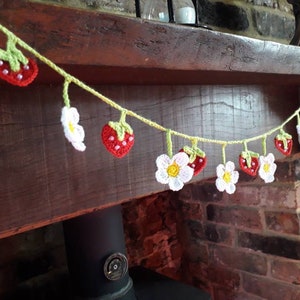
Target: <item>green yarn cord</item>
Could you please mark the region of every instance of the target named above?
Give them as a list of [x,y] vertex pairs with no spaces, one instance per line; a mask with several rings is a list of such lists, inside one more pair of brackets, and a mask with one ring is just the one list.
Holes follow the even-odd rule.
[[63,89],[63,98],[65,106],[68,106],[66,107],[70,108],[70,101],[68,91],[70,83],[70,82],[66,77],[64,82]]
[[170,158],[174,157],[173,156],[172,145],[171,130],[169,129],[167,129],[166,133],[166,137],[167,153]]
[[226,156],[225,149],[227,145],[242,144],[258,140],[262,140],[263,152],[266,156],[266,141],[267,137],[275,133],[288,123],[295,117],[297,117],[297,121],[300,126],[300,107],[281,124],[262,134],[245,139],[239,140],[220,140],[188,135],[171,129],[168,129],[160,124],[142,116],[134,111],[128,110],[84,83],[77,78],[71,75],[34,49],[29,45],[10,31],[4,26],[0,24],[0,30],[8,37],[6,50],[0,49],[0,59],[8,62],[12,71],[17,72],[20,68],[20,64],[27,64],[28,60],[21,51],[17,49],[16,45],[20,46],[48,66],[65,79],[63,91],[63,98],[66,106],[70,107],[70,100],[68,94],[68,88],[70,83],[73,83],[82,89],[96,97],[108,105],[121,112],[121,117],[120,122],[108,122],[111,124],[117,129],[119,139],[125,138],[124,137],[125,132],[132,132],[130,125],[126,123],[125,116],[128,115],[159,131],[166,132],[167,136],[167,145],[168,155],[172,158],[172,144],[171,135],[177,136],[191,141],[192,143],[199,142],[222,145],[222,156],[224,164],[226,163]]

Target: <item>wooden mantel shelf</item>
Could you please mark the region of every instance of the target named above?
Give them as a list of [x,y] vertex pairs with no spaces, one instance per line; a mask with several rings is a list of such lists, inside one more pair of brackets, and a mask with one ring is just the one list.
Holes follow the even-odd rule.
[[[98,91],[125,107],[168,128],[191,135],[224,140],[241,139],[258,135],[278,125],[297,109],[299,98],[298,88],[300,81],[300,48],[271,42],[266,42],[198,28],[151,22],[139,19],[18,0],[1,0],[0,5],[0,22],[41,54],[89,85],[93,84]],[[135,132],[135,144],[128,155],[121,159],[116,159],[106,151],[99,137],[101,129],[108,121],[118,120],[121,113],[75,85],[70,86],[69,94],[72,104],[80,113],[80,123],[86,131],[85,141],[87,148],[85,152],[77,152],[65,138],[60,121],[60,116],[62,105],[62,77],[39,61],[40,72],[37,79],[27,88],[18,88],[2,82],[0,90],[0,238],[124,202],[169,188],[155,181],[155,161],[158,155],[165,153],[165,134],[156,130],[133,118],[128,119]],[[193,181],[215,176],[215,168],[221,161],[221,148],[211,144],[199,145],[206,152],[208,159],[207,167]],[[239,146],[228,150],[228,159],[235,160],[243,149]],[[191,141],[173,138],[173,150],[180,149]],[[251,146],[252,151],[261,151],[261,141]],[[0,48],[5,47],[6,37],[0,34]],[[273,140],[268,139],[268,149],[273,149]],[[203,193],[218,193],[213,185],[211,190]]]
[[[147,21],[136,18],[132,18],[98,12],[81,10],[17,0],[13,1],[1,1],[0,8],[0,22],[53,62],[62,66],[74,75],[90,83],[128,83],[132,84],[167,83],[189,84],[194,83],[265,83],[298,84],[300,77],[300,48],[292,46],[227,34],[199,28]],[[53,72],[40,72],[39,81],[52,81],[58,79]],[[1,46],[4,46],[5,39],[1,39]]]

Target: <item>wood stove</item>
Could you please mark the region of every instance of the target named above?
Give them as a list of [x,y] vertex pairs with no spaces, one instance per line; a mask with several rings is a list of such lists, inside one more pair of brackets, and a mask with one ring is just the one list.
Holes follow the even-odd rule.
[[209,300],[210,296],[206,293],[198,289],[170,279],[147,269],[140,267],[135,267],[128,271],[128,265],[127,261],[121,211],[121,207],[118,205],[65,221],[64,222],[64,229],[65,241],[69,270],[74,297],[79,300],[108,300],[112,299],[127,300],[164,300],[168,299],[177,300],[187,299],[192,300]]

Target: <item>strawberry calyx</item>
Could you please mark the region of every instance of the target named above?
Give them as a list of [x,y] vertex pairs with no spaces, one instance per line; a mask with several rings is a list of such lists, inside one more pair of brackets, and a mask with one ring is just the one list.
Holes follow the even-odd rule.
[[251,167],[252,159],[254,158],[258,158],[259,156],[259,154],[255,152],[247,150],[242,152],[241,152],[240,156],[244,159],[245,159],[248,169],[249,168]]
[[288,149],[288,141],[292,139],[292,136],[284,131],[285,130],[281,129],[279,134],[276,135],[275,140],[280,141],[284,144],[283,145],[284,149]]
[[11,70],[14,72],[18,72],[21,68],[21,64],[25,66],[26,65],[28,64],[28,60],[20,50],[16,48],[16,41],[13,39],[9,37],[7,42],[6,49],[7,50],[4,50],[0,49],[0,60],[6,61],[9,65]]
[[118,122],[115,122],[111,121],[107,124],[116,131],[117,137],[119,141],[123,141],[126,133],[127,133],[130,135],[134,134],[133,133],[133,130],[131,126],[126,122],[126,115],[127,111],[122,109],[120,119]]
[[195,146],[190,147],[188,146],[184,146],[183,149],[183,151],[189,155],[189,160],[191,164],[194,160],[195,160],[197,156],[203,158],[206,156],[205,152],[203,151],[199,148]]
[[133,133],[133,130],[129,124],[125,122],[115,122],[112,121],[108,122],[108,125],[116,131],[117,137],[119,141],[125,140],[124,139],[126,133],[131,134]]
[[207,162],[207,158],[204,151],[203,151],[197,147],[197,143],[193,141],[192,140],[192,145],[191,147],[187,146],[185,146],[179,151],[181,152],[185,152],[189,157],[189,161],[188,166],[192,168],[194,171],[193,177],[199,174],[206,166]]

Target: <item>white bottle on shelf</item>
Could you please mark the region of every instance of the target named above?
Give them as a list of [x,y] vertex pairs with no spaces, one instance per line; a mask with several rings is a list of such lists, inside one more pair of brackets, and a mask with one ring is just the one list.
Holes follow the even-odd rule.
[[[164,22],[169,22],[170,18],[169,17],[168,5],[167,0],[146,0],[143,8],[141,17],[145,19],[154,20]],[[195,8],[191,0],[173,0],[172,3],[173,4],[174,18],[175,23],[182,24],[195,24],[196,20],[196,15]]]

